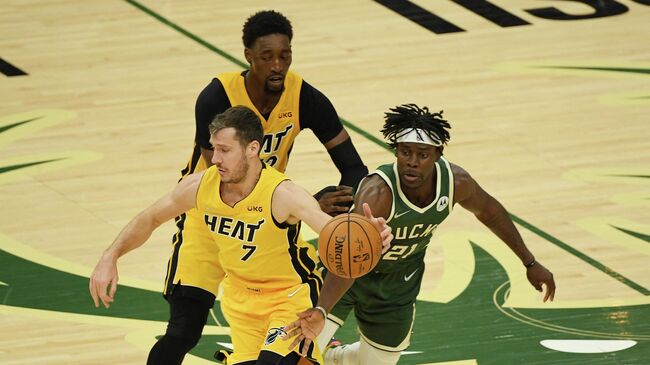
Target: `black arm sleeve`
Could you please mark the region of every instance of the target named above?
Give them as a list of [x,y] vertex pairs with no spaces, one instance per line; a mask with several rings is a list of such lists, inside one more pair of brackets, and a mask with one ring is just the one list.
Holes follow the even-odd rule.
[[338,185],[344,185],[351,186],[356,191],[359,183],[368,173],[368,169],[363,163],[350,138],[349,138],[328,151],[332,160],[341,174],[341,179]]
[[195,119],[196,123],[195,142],[202,148],[211,150],[212,148],[209,142],[210,137],[209,130],[209,125],[216,115],[221,113],[228,109],[231,105],[224,88],[220,81],[214,78],[202,91],[198,96],[195,107]]
[[321,143],[324,144],[339,134],[343,127],[338,117],[337,113],[329,99],[322,93],[303,80],[300,95],[300,106],[299,104],[301,130],[307,128],[312,130]]
[[[300,98],[300,118],[301,128],[308,128],[312,130],[321,143],[325,144],[340,133],[344,129],[332,104],[326,96],[305,81],[303,81]],[[367,176],[368,170],[363,163],[351,140],[347,139],[340,144],[328,150],[330,157],[341,174],[341,179],[338,185],[344,185],[351,186],[355,189],[363,177]]]

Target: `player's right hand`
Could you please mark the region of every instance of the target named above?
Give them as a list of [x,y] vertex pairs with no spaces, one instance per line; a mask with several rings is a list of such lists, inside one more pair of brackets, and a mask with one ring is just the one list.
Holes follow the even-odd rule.
[[546,291],[544,295],[543,301],[546,302],[548,300],[553,301],[556,289],[556,285],[554,280],[553,275],[549,270],[540,263],[536,262],[532,267],[527,268],[526,272],[528,280],[535,288],[537,290],[541,292],[543,291],[543,285],[546,286]]
[[103,255],[97,264],[90,277],[89,287],[90,293],[96,307],[99,307],[99,301],[101,301],[105,308],[109,308],[114,299],[117,288],[118,276],[116,261],[104,256]]
[[318,200],[321,210],[326,213],[332,216],[335,216],[342,213],[348,212],[353,202],[353,191],[352,187],[342,185],[335,187],[337,190],[331,191],[328,189],[322,194]]
[[372,213],[371,209],[368,203],[363,203],[362,207],[364,214],[368,219],[372,221],[377,228],[380,233],[382,241],[382,254],[386,253],[389,250],[391,241],[394,238],[391,227],[387,225],[386,220],[382,217],[374,217]]
[[303,346],[297,350],[303,357],[307,355],[309,347],[316,339],[325,326],[325,318],[320,310],[314,308],[310,308],[305,311],[298,314],[298,319],[290,324],[284,327],[284,329],[287,333],[283,340],[293,339],[292,343],[288,346],[291,351],[303,341]]

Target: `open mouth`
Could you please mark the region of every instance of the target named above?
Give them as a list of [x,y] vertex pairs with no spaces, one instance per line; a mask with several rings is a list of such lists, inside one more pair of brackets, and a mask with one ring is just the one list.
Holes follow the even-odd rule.
[[415,172],[411,171],[404,171],[404,173],[402,175],[403,179],[408,182],[413,182],[417,180],[418,180],[419,176],[420,175]]
[[271,76],[267,79],[269,83],[275,85],[279,85],[279,86],[283,85],[284,80],[284,76],[280,75],[274,75],[272,76]]

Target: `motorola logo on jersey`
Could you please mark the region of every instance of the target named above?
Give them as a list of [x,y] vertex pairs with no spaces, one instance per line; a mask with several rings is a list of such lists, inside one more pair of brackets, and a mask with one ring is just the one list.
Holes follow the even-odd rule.
[[211,232],[246,242],[253,242],[256,234],[264,223],[264,219],[259,220],[256,224],[248,223],[235,218],[205,214],[204,217],[205,222]]
[[267,336],[264,342],[265,345],[269,345],[273,343],[277,340],[278,337],[282,338],[286,336],[287,334],[288,333],[281,328],[270,328],[268,332]]
[[442,211],[448,206],[449,200],[447,196],[444,196],[440,197],[437,203],[436,208],[437,211],[440,212]]

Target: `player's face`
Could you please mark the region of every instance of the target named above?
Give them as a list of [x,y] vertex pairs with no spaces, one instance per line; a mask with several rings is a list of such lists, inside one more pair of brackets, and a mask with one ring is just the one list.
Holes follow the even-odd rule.
[[237,137],[236,132],[234,128],[224,128],[215,133],[211,136],[210,141],[214,149],[212,162],[217,168],[223,183],[239,183],[246,177],[249,167],[244,148]]
[[285,76],[292,62],[292,53],[290,41],[286,35],[280,34],[270,34],[256,39],[251,48],[245,48],[245,54],[246,58],[250,65],[250,73],[249,77],[254,77],[256,85],[264,85],[265,92],[278,93],[283,92]]
[[440,152],[437,147],[426,144],[405,142],[403,143],[398,143],[396,151],[397,163],[397,168],[401,186],[410,189],[417,189],[423,186],[432,186],[432,177],[434,169],[434,165],[440,157]]

